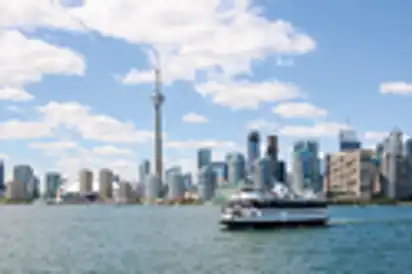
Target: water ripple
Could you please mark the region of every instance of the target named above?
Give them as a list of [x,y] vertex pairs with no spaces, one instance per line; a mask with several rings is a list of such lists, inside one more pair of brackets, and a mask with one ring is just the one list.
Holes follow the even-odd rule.
[[78,274],[85,273],[176,273],[180,274],[185,273],[280,273],[284,274],[337,273],[408,273],[412,266],[412,238],[409,233],[412,229],[412,207],[346,208],[331,208],[332,224],[329,228],[267,231],[254,231],[222,232],[217,224],[219,209],[215,207],[144,207],[134,206],[126,207],[92,206],[35,207],[21,206],[0,207],[0,243],[3,247],[0,257],[0,273],[74,273]]

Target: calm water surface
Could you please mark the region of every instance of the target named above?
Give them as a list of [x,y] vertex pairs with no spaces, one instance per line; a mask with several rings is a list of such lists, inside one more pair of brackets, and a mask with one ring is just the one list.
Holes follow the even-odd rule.
[[223,232],[218,226],[219,208],[214,206],[188,207],[126,206],[122,207],[104,206],[1,206],[0,211],[0,273],[54,273],[105,273],[110,274],[131,273],[195,273],[199,274],[208,273],[277,273],[281,274],[338,273],[379,273],[408,274],[412,268],[412,207],[343,207],[330,209],[333,224],[330,228],[263,231]]

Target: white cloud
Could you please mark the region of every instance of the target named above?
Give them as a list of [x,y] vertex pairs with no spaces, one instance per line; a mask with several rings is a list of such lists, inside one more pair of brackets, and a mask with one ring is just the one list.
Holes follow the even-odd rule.
[[29,144],[29,147],[33,149],[44,150],[53,150],[51,151],[60,150],[65,150],[72,149],[77,147],[77,145],[75,142],[71,141],[56,141],[54,142],[33,142]]
[[63,103],[51,102],[38,108],[39,112],[42,114],[45,124],[55,128],[59,126],[64,126],[80,134],[82,138],[89,140],[94,140],[106,142],[121,142],[125,143],[144,142],[151,140],[153,136],[152,131],[145,130],[141,131],[136,129],[134,125],[130,122],[122,122],[110,116],[94,113],[90,107],[74,102],[67,102]]
[[213,102],[224,106],[228,106],[235,109],[256,109],[260,103],[267,102],[275,102],[298,98],[304,96],[300,91],[298,87],[289,83],[282,83],[277,81],[269,82],[254,83],[246,81],[223,83],[212,81],[199,84],[195,87],[199,93],[204,96],[210,96],[213,98]]
[[34,96],[26,91],[22,89],[18,88],[14,88],[6,87],[4,88],[0,88],[0,100],[10,101],[21,102],[26,101],[30,101],[34,99]]
[[[315,48],[315,43],[312,38],[303,33],[296,30],[290,23],[283,21],[270,21],[263,17],[258,9],[249,1],[236,1],[231,5],[225,5],[225,2],[216,0],[199,0],[195,4],[189,0],[173,0],[165,2],[161,0],[156,0],[148,2],[143,0],[93,0],[83,1],[82,5],[76,5],[76,8],[64,8],[65,5],[59,5],[54,1],[42,0],[35,4],[30,0],[18,0],[11,2],[4,2],[0,5],[2,13],[0,26],[49,26],[68,29],[83,29],[82,25],[91,30],[95,30],[105,35],[121,38],[133,43],[180,46],[181,51],[189,53],[214,50],[214,55],[245,53],[257,55],[262,52],[271,51],[281,53],[305,53]],[[234,43],[225,43],[232,40]]]
[[235,148],[236,146],[235,142],[229,141],[207,140],[188,140],[184,141],[166,141],[165,146],[169,148],[180,149],[188,149],[207,148]]
[[346,124],[344,124],[333,122],[326,122],[324,123],[316,123],[313,125],[309,126],[287,125],[281,128],[280,131],[281,135],[296,137],[336,137],[341,129],[349,128]]
[[107,146],[95,147],[91,150],[95,153],[101,155],[109,156],[114,155],[129,155],[133,153],[132,151],[128,149],[120,148],[110,145]]
[[9,120],[0,123],[0,139],[36,139],[44,137],[54,137],[60,129],[65,129],[70,133],[75,133],[80,135],[80,137],[86,140],[91,140],[105,142],[132,143],[147,142],[153,139],[153,135],[152,131],[146,130],[138,130],[132,122],[123,122],[109,116],[93,112],[90,107],[76,102],[49,102],[48,104],[38,107],[37,110],[40,115],[35,121]]
[[[39,40],[29,39],[19,32],[15,30],[0,30],[0,61],[0,86],[20,86],[28,83],[41,81],[44,74],[61,75],[83,75],[85,69],[85,65],[81,56],[68,49],[56,47]],[[4,12],[0,11],[1,18]],[[0,10],[2,5],[0,3]]]
[[49,157],[66,157],[66,153],[76,151],[74,150],[78,148],[78,144],[75,142],[67,140],[61,140],[57,141],[53,141],[33,142],[29,143],[28,146],[31,149],[37,150],[41,151],[42,154]]
[[369,132],[365,132],[363,138],[367,140],[371,140],[380,141],[389,136],[389,132],[388,132],[370,131]]
[[318,107],[306,102],[286,102],[280,104],[272,109],[272,112],[286,118],[311,118],[322,117],[326,116],[328,112],[324,109]]
[[[193,81],[197,71],[205,71],[210,81],[196,86],[203,95],[211,96],[215,103],[236,108],[255,108],[264,101],[274,102],[301,97],[301,93],[295,85],[276,82],[254,83],[246,82],[240,83],[232,82],[235,76],[252,74],[252,62],[261,60],[269,56],[304,54],[314,49],[316,45],[313,39],[285,21],[272,21],[263,17],[259,10],[246,0],[233,2],[229,7],[224,1],[213,0],[171,0],[167,1],[159,0],[148,1],[140,0],[92,0],[84,1],[84,5],[73,8],[66,8],[48,0],[16,0],[0,2],[0,28],[23,27],[48,27],[81,31],[95,31],[104,35],[123,39],[132,43],[153,46],[160,54],[165,83],[181,80]],[[124,123],[112,117],[95,113],[88,107],[73,102],[61,103],[52,102],[40,108],[42,121],[35,122],[12,121],[12,130],[17,131],[16,123],[21,123],[23,132],[9,134],[10,125],[0,124],[0,140],[3,136],[25,138],[49,136],[53,130],[63,126],[78,133],[83,139],[111,142],[127,142],[146,141],[152,138],[151,131],[138,131],[131,122]],[[81,56],[67,49],[59,48],[35,39],[28,39],[18,31],[0,31],[0,44],[3,54],[0,51],[0,86],[20,87],[28,83],[40,81],[45,74],[82,75],[85,67]],[[108,160],[94,155],[90,156],[90,151],[84,151],[72,157],[62,158],[59,164],[69,170],[77,170],[76,167],[106,165]],[[220,141],[207,141],[169,142],[173,147],[198,146],[221,147]],[[146,68],[140,68],[137,72],[146,73],[146,77],[139,76],[138,82],[153,80]],[[120,159],[116,163],[133,164],[126,159]],[[232,146],[233,142],[223,142],[224,146]],[[126,82],[136,81],[136,74]],[[220,77],[211,79],[213,73]]]
[[0,123],[0,140],[13,139],[35,139],[39,138],[52,136],[52,129],[46,124],[40,121],[28,121],[14,120],[11,120]]
[[95,30],[105,35],[121,38],[133,43],[155,45],[162,57],[162,66],[165,71],[165,79],[176,80],[194,80],[194,71],[199,70],[213,70],[217,67],[221,68],[226,75],[234,75],[250,71],[252,60],[262,58],[273,53],[288,54],[304,54],[314,49],[315,43],[312,38],[303,33],[296,30],[290,23],[283,21],[269,21],[259,14],[256,8],[252,7],[250,1],[235,1],[232,6],[225,5],[224,1],[212,0],[199,0],[194,3],[190,0],[159,1],[107,0],[103,5],[101,0],[88,0],[82,8],[73,9],[70,13],[77,18],[81,19],[87,28]]
[[7,160],[9,157],[7,154],[1,153],[0,154],[0,160]]
[[33,1],[29,0],[15,0],[11,1],[0,1],[0,27],[8,28],[11,27],[26,27],[47,26],[51,27],[78,30],[82,29],[81,23],[68,13],[67,10],[63,9],[57,4],[59,0],[56,1],[42,0]]
[[403,82],[399,81],[398,82],[394,81],[396,82],[386,82],[381,84],[380,87],[380,92],[384,94],[391,94],[404,95],[408,95],[412,94],[412,83]]
[[182,119],[184,122],[191,123],[205,123],[209,121],[207,118],[199,114],[192,112],[190,112],[183,116]]
[[153,82],[154,82],[155,78],[154,72],[149,70],[145,71],[141,71],[136,69],[131,69],[128,73],[123,76],[120,75],[116,77],[124,84],[127,85],[134,85],[142,83]]
[[[196,81],[196,72],[205,72],[209,77],[215,75],[213,81],[196,86],[200,93],[211,95],[215,103],[236,108],[256,108],[259,102],[289,99],[298,97],[294,87],[276,82],[259,84],[247,83],[234,83],[224,84],[219,80],[229,81],[237,76],[252,74],[252,63],[271,56],[280,58],[284,55],[300,55],[310,52],[316,47],[316,43],[310,36],[294,27],[291,23],[281,20],[269,20],[263,16],[262,8],[254,5],[252,1],[244,0],[235,1],[229,5],[224,0],[199,0],[195,3],[191,0],[155,0],[151,1],[137,0],[89,0],[70,8],[58,4],[54,1],[42,1],[34,5],[32,0],[17,0],[0,3],[0,26],[30,26],[37,27],[42,26],[80,31],[95,31],[107,36],[123,39],[131,43],[151,46],[159,55],[165,83],[170,83],[177,80]],[[67,69],[61,72],[80,74],[82,70],[81,63],[72,58],[68,61],[69,53],[66,49],[64,56],[57,57],[57,50],[52,61],[61,60],[58,66],[49,65],[43,73],[54,73],[56,67]],[[131,69],[125,77],[121,77],[124,82],[129,84],[153,81],[152,72],[147,68]],[[27,69],[24,79],[33,81],[40,79],[40,74]],[[150,67],[153,67],[153,52],[147,51]],[[29,56],[42,57],[43,50]],[[50,64],[50,62],[37,62],[41,64]]]

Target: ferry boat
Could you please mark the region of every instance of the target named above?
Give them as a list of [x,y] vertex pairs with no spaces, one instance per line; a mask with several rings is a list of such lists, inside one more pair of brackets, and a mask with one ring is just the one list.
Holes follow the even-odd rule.
[[327,204],[325,199],[314,196],[298,196],[290,191],[284,184],[277,183],[271,191],[264,191],[251,186],[241,188],[239,192],[231,196],[228,202],[222,208],[222,213],[220,223],[228,229],[247,228],[263,228],[286,227],[313,226],[326,226],[328,222]]

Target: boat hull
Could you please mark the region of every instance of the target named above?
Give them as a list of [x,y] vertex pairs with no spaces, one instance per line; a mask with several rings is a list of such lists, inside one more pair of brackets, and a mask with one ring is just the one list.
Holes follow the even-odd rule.
[[264,229],[285,228],[313,227],[322,227],[328,225],[328,219],[329,219],[327,215],[316,215],[288,216],[285,214],[277,216],[268,216],[246,217],[234,217],[230,215],[223,215],[219,223],[224,226],[228,229],[233,229],[254,228],[258,229],[260,228]]

